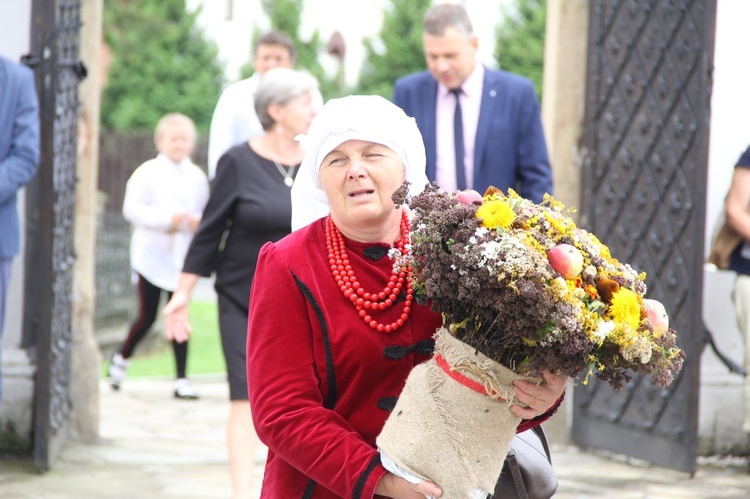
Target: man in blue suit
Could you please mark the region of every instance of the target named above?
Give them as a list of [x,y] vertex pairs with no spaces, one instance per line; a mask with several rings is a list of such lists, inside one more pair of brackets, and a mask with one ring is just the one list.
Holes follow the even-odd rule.
[[423,43],[428,70],[400,78],[395,82],[393,102],[416,120],[425,144],[427,161],[427,176],[444,190],[472,188],[482,193],[491,185],[503,190],[511,187],[524,197],[539,203],[545,193],[552,193],[552,175],[541,120],[539,104],[531,80],[509,73],[486,68],[476,60],[478,41],[467,13],[459,4],[439,4],[429,8],[424,17]]
[[[39,160],[39,112],[33,74],[29,68],[0,57],[0,355],[1,349],[6,297],[13,257],[18,253],[20,244],[20,233],[17,209],[17,193],[20,188],[31,180],[36,171]],[[2,399],[2,381],[0,375],[0,402]]]

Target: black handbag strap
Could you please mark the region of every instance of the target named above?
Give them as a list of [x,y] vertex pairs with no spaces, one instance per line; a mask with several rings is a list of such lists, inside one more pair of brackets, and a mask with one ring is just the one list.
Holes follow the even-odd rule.
[[511,450],[506,457],[506,462],[511,473],[512,477],[519,499],[529,499],[524,480],[515,454],[515,450]]
[[551,454],[548,441],[545,433],[541,425],[536,426],[532,427],[532,431],[537,435],[541,442],[545,452],[548,460],[551,465]]

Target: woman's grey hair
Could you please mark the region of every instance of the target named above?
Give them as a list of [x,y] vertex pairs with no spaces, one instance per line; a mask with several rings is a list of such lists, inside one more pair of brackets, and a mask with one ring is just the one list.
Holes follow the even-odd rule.
[[318,86],[317,80],[309,74],[301,71],[285,68],[273,68],[262,75],[255,97],[254,105],[257,116],[264,130],[269,130],[275,123],[268,113],[268,109],[272,104],[277,104],[283,107],[290,103],[295,98],[308,93],[312,93]]
[[432,6],[426,12],[423,19],[423,27],[424,33],[436,36],[442,36],[447,28],[452,27],[458,30],[463,34],[469,37],[473,36],[473,27],[468,15],[463,6],[456,4],[443,3]]

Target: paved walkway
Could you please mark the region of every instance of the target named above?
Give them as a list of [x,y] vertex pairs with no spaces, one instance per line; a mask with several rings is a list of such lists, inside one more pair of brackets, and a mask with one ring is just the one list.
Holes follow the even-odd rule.
[[[227,499],[231,496],[225,442],[225,423],[228,412],[227,385],[221,378],[203,378],[193,381],[202,396],[197,402],[172,399],[172,382],[161,380],[127,380],[120,392],[112,392],[103,382],[101,386],[101,408],[100,441],[95,445],[70,444],[63,452],[56,466],[44,475],[38,474],[29,462],[0,461],[0,498],[4,499],[185,498]],[[556,499],[593,498],[670,498],[750,498],[750,480],[744,460],[714,461],[702,460],[694,479],[682,473],[602,454],[582,452],[574,446],[566,445],[562,417],[558,422],[553,419],[546,426],[552,442],[553,458],[561,484]],[[258,488],[261,480],[265,448],[259,452],[256,472]]]

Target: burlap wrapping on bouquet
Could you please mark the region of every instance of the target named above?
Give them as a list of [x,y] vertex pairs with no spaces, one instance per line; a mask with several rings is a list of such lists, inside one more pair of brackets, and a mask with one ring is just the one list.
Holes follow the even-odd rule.
[[[443,499],[463,499],[476,496],[477,488],[491,494],[501,472],[504,460],[521,419],[511,413],[509,400],[513,398],[512,381],[516,379],[531,379],[517,374],[485,356],[452,336],[448,330],[441,328],[436,334],[435,356],[412,370],[393,410],[376,441],[378,447],[403,469],[434,482],[443,489]],[[474,390],[451,378],[438,364],[435,358],[439,353],[453,369],[484,386],[492,396]]]

